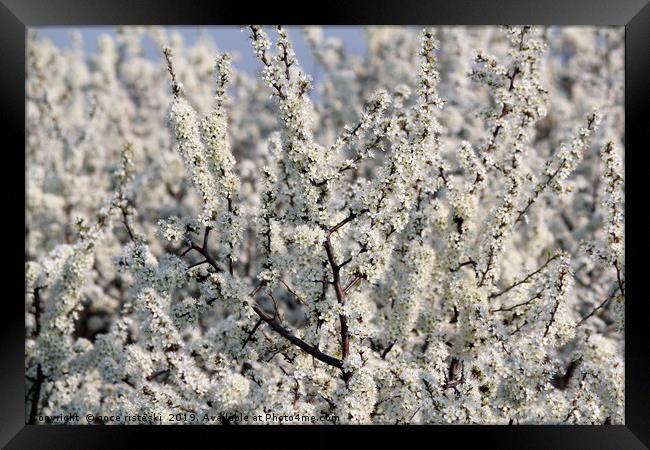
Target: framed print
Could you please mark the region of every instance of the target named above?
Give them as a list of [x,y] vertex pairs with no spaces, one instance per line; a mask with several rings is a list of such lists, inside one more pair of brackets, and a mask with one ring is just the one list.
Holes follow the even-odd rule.
[[[329,4],[316,14],[290,7],[179,2],[3,1],[2,106],[7,170],[5,193],[24,213],[24,285],[5,299],[2,356],[0,442],[8,448],[84,448],[128,446],[137,434],[169,446],[169,434],[241,438],[280,433],[341,440],[359,433],[425,433],[493,448],[645,448],[650,445],[644,303],[639,286],[640,255],[641,185],[649,97],[650,7],[645,0],[553,2],[472,1]],[[15,243],[18,224],[7,205],[8,242]],[[24,173],[24,197],[17,196],[13,174]],[[6,274],[6,285],[17,286],[19,277]],[[12,258],[6,270],[20,270]]]

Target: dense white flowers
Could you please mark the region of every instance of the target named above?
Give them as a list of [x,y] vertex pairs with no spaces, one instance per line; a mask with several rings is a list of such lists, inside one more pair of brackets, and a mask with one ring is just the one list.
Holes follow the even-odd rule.
[[[261,73],[258,79],[234,69],[231,58],[204,37],[190,45],[165,29],[128,27],[102,39],[96,55],[63,50],[30,35],[27,87],[26,334],[27,420],[39,414],[163,415],[156,423],[174,423],[174,414],[192,414],[198,423],[233,423],[232,415],[262,416],[265,423],[293,423],[295,417],[316,417],[346,423],[578,423],[583,424],[624,423],[623,343],[625,286],[622,91],[614,88],[623,76],[620,30],[539,29],[531,26],[422,29],[371,27],[365,30],[368,52],[364,57],[347,52],[342,42],[311,26],[304,31],[319,70],[314,80],[303,71],[286,28],[246,27]],[[154,41],[162,58],[154,61],[141,56],[144,36]]]

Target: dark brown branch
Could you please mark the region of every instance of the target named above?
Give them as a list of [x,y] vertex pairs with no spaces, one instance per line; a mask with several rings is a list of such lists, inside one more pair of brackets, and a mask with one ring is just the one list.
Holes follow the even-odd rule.
[[327,231],[328,235],[329,235],[335,232],[339,229],[346,224],[350,222],[362,214],[369,211],[367,209],[363,209],[365,210],[362,210],[357,213],[352,213],[347,217],[332,227]]
[[468,265],[472,265],[475,269],[476,267],[476,262],[473,260],[471,259],[469,260],[459,264],[459,266],[455,268],[450,268],[449,271],[451,272],[455,272],[459,270],[463,267]]
[[170,48],[166,48],[162,50],[167,63],[167,69],[171,77],[172,85],[172,92],[176,98],[181,92],[181,88],[177,81],[171,58],[172,58],[172,52]]
[[256,322],[256,324],[255,325],[248,335],[243,344],[242,347],[243,348],[245,347],[252,337],[253,335],[256,331],[263,321],[261,318]]
[[193,247],[191,246],[185,250],[178,256],[183,257],[187,254],[192,250],[193,250]]
[[360,281],[363,277],[362,275],[356,275],[348,284],[344,289],[344,293],[347,293],[356,283]]
[[202,247],[203,251],[207,250],[209,240],[209,236],[211,231],[211,227],[205,227],[203,240]]
[[[555,320],[555,316],[557,312],[561,299],[559,295],[554,305],[553,309],[551,313],[551,317],[550,321],[546,324],[545,331],[543,337],[546,337],[552,325]],[[560,275],[557,286],[558,295],[561,291],[564,283],[564,277],[568,274],[568,270],[560,273]]]
[[350,257],[344,261],[337,266],[340,269],[344,267],[344,266],[348,264],[352,261],[352,257]]
[[[292,64],[288,59],[288,51],[287,47],[285,43],[281,42],[277,45],[282,47],[282,60],[284,64],[285,68],[285,75],[288,82],[290,79],[290,67]],[[277,28],[279,32],[280,31],[282,30],[282,26],[278,26]]]
[[126,209],[123,205],[120,205],[120,209],[122,214],[123,223],[131,241],[136,242],[135,234],[134,233],[129,223],[128,219],[129,215]]
[[194,244],[192,244],[192,249],[193,249],[202,255],[206,259],[207,263],[211,265],[217,272],[221,273],[226,272],[225,268],[222,267],[212,256],[208,254],[207,249],[205,249]]
[[202,265],[208,263],[207,259],[190,265],[187,270],[191,269],[200,265]]
[[382,352],[381,355],[381,359],[386,359],[387,356],[390,351],[394,346],[396,343],[396,341],[394,341],[388,345]]
[[[328,236],[323,245],[324,245],[333,276],[333,284],[338,302],[341,305],[345,305],[345,293],[341,286],[340,272],[340,268],[336,261],[336,259]],[[342,356],[344,360],[349,354],[349,334],[346,315],[340,314],[339,317],[341,329],[341,336]],[[345,373],[344,377],[347,383],[351,374]]]
[[41,327],[40,320],[42,309],[40,291],[48,287],[45,285],[35,287],[33,292],[34,300],[34,316],[35,320],[34,339],[40,334]]
[[161,375],[168,373],[171,370],[169,369],[161,369],[148,376],[146,378],[147,381],[151,381]]
[[[38,364],[36,378],[33,382],[33,394],[30,407],[29,424],[35,424],[41,393],[42,385],[45,380],[45,378],[40,364]],[[40,322],[42,306],[41,304],[40,291],[48,286],[38,286],[34,288],[33,296],[34,294],[34,314],[35,320],[34,339],[40,334],[41,327]]]
[[282,316],[279,311],[278,305],[276,300],[272,293],[269,290],[268,294],[272,301],[274,312],[273,319],[282,322]]
[[263,282],[259,284],[258,284],[250,294],[249,292],[249,296],[251,297],[254,297],[264,286],[265,283]]
[[[277,95],[281,98],[286,98],[286,95],[282,91],[282,87],[275,82],[271,82],[272,86],[276,89]],[[270,67],[270,61],[268,60],[266,51],[262,51],[259,57],[262,62],[266,67]],[[259,31],[257,27],[252,25],[248,27],[251,29],[253,40],[257,40],[259,36]]]
[[[499,134],[503,128],[500,124],[495,126],[491,136],[491,140],[485,150],[485,154],[492,151],[496,145],[496,141]],[[508,92],[511,92],[514,88],[514,83],[517,76],[520,72],[520,68],[516,66],[508,77],[509,81]],[[506,104],[504,104],[497,120],[503,119],[511,111]],[[522,52],[524,38],[527,28],[522,29],[518,50]],[[474,183],[476,185],[482,180],[477,173],[477,178]],[[485,155],[483,159],[483,165],[488,161]]]
[[320,396],[324,400],[329,404],[330,408],[331,411],[335,410],[336,406],[334,402],[330,399],[321,394],[319,394]]
[[41,391],[43,382],[45,381],[45,377],[42,371],[40,364],[37,364],[37,375],[36,379],[34,383],[34,394],[33,394],[30,407],[29,424],[36,424],[36,417],[38,413],[38,408],[40,401]]
[[[234,246],[231,240],[229,243],[230,252],[228,255],[228,271],[231,276],[234,274],[234,264],[232,254],[234,250]],[[229,214],[229,220],[232,224],[233,207],[232,200],[230,197],[227,197],[227,202]],[[206,241],[207,243],[207,238]]]
[[524,320],[517,328],[510,333],[510,336],[512,336],[520,331],[521,331],[522,328],[528,324],[528,320]]
[[621,271],[619,267],[618,262],[615,262],[614,265],[616,272],[618,286],[623,296],[625,296],[624,286],[624,282],[622,280],[621,275]]
[[546,324],[545,331],[542,337],[546,337],[550,329],[550,328],[555,320],[555,316],[558,308],[559,306],[559,300],[556,300],[554,307],[551,313],[551,317],[550,321]]
[[494,256],[494,250],[492,247],[488,256],[488,261],[486,265],[486,267],[482,274],[482,276],[478,284],[479,287],[483,286],[484,283],[486,279],[487,275],[491,269]]
[[563,422],[568,422],[568,421],[571,417],[572,414],[578,409],[577,407],[573,407],[569,412]]
[[260,318],[262,320],[268,324],[272,329],[295,345],[315,358],[327,364],[337,368],[342,369],[342,361],[327,354],[323,353],[316,347],[308,344],[299,338],[295,336],[280,324],[277,319],[267,314],[258,305],[253,305],[252,308]]
[[211,265],[218,273],[223,273],[227,270],[209,254],[208,245],[208,241],[211,228],[207,226],[204,233],[203,244],[200,246],[193,242],[190,243],[190,248],[184,251],[181,255],[182,256],[186,255],[190,250],[195,250],[205,258],[205,260],[199,264],[207,263]]

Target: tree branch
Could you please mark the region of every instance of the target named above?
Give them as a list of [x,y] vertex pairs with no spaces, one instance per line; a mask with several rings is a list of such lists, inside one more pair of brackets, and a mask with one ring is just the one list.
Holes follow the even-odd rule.
[[41,390],[45,377],[42,371],[40,364],[37,364],[37,377],[34,383],[34,389],[35,391],[32,398],[30,409],[29,424],[36,424],[36,417],[38,413],[38,407],[40,402]]
[[[340,305],[345,305],[345,292],[341,286],[340,271],[340,267],[337,263],[330,241],[329,235],[323,245],[324,245],[333,276],[333,284],[337,299]],[[344,360],[349,354],[349,334],[346,315],[340,314],[339,317],[341,329],[341,336],[342,356]],[[347,382],[352,374],[350,373],[345,373],[344,378]]]
[[512,310],[518,307],[524,306],[541,297],[543,290],[537,293],[531,298],[528,300],[514,305],[510,307],[503,307],[489,311],[492,312],[507,312]]
[[299,338],[295,336],[278,322],[276,318],[271,316],[266,313],[257,305],[253,305],[252,308],[260,318],[262,320],[268,324],[272,329],[295,345],[299,347],[303,350],[317,359],[331,366],[341,369],[343,364],[342,361],[327,354],[323,353],[317,348],[308,344]]
[[604,307],[615,295],[620,289],[620,285],[617,285],[604,301],[601,303],[594,309],[577,323],[576,326],[577,327],[581,326],[584,322],[590,318],[598,311]]
[[495,293],[489,295],[489,298],[495,298],[500,296],[506,293],[512,289],[518,286],[527,282],[531,278],[536,275],[549,265],[549,263],[556,259],[561,255],[555,254],[547,260],[544,264],[534,271],[525,276],[524,278],[514,283],[508,287],[499,292]]

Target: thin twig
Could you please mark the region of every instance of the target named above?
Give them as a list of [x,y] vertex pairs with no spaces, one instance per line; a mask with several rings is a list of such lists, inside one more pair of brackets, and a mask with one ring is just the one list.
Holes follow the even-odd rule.
[[617,285],[613,290],[607,297],[607,298],[588,314],[577,323],[576,326],[577,327],[581,326],[584,322],[590,318],[598,311],[604,307],[615,295],[620,289],[620,286]]
[[281,282],[280,283],[284,285],[288,292],[289,292],[302,304],[306,306],[307,306],[307,304],[304,299],[293,290],[284,280],[280,279],[277,280]]
[[529,304],[533,301],[541,297],[543,290],[537,293],[531,298],[528,300],[514,305],[509,307],[503,307],[489,311],[492,312],[507,312],[519,307],[524,306]]
[[619,267],[618,262],[615,262],[614,265],[616,272],[617,280],[619,288],[623,296],[625,296],[624,286],[624,282],[622,281],[620,268]]
[[558,258],[560,256],[559,252],[548,259],[544,264],[534,271],[525,276],[524,278],[514,283],[508,287],[499,292],[495,293],[489,295],[489,298],[495,298],[500,296],[508,292],[512,289],[520,285],[526,283],[530,279],[539,273],[545,268],[547,267],[549,263]]
[[327,231],[328,235],[329,235],[335,232],[346,224],[352,221],[362,214],[369,211],[367,210],[369,209],[366,209],[362,210],[357,213],[352,213],[347,217],[332,227]]
[[242,346],[242,348],[244,348],[250,340],[255,332],[261,324],[264,321],[260,318],[256,323],[252,330],[251,331],[248,335]]

